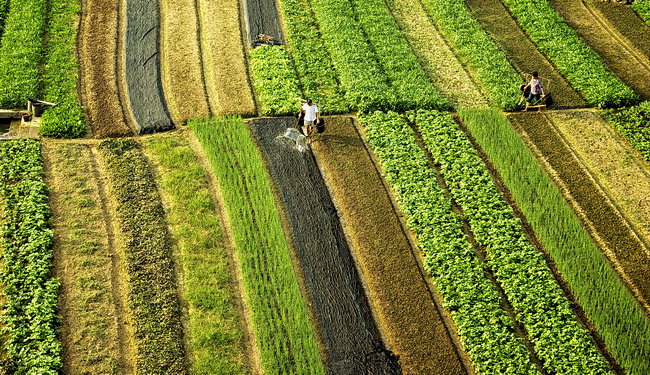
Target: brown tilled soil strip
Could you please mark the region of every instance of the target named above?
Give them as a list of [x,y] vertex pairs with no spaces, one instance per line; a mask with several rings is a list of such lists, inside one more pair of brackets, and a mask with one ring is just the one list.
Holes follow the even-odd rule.
[[464,374],[472,372],[472,367],[462,350],[448,313],[441,310],[440,297],[432,290],[414,252],[408,237],[392,204],[390,196],[370,155],[349,117],[333,117],[327,119],[327,132],[313,144],[312,149],[330,188],[354,254],[376,319],[389,348],[400,357],[401,368],[404,374]]
[[612,263],[618,273],[646,311],[650,311],[650,263],[648,255],[643,249],[645,245],[629,227],[615,205],[584,165],[580,161],[567,143],[544,114],[534,113],[530,114],[512,114],[510,120],[534,152],[542,165],[559,186],[562,193],[574,209],[589,232]]
[[100,138],[122,136],[134,134],[132,130],[127,124],[121,102],[118,86],[117,69],[118,41],[118,4],[116,0],[83,0],[82,5],[81,21],[78,33],[78,41],[77,52],[79,57],[80,67],[81,97],[92,136]]
[[485,30],[505,53],[510,62],[518,72],[522,74],[522,83],[524,83],[523,74],[538,71],[545,82],[546,90],[552,93],[556,104],[553,106],[562,108],[573,107],[583,107],[587,104],[582,98],[557,71],[551,63],[536,47],[522,30],[504,6],[499,0],[468,0],[464,1],[474,16]]
[[617,34],[610,28],[608,24],[601,21],[582,1],[572,0],[548,0],[552,5],[565,20],[570,27],[574,29],[581,39],[595,51],[600,56],[607,68],[645,100],[650,99],[650,82],[648,78],[650,71],[650,62],[645,56],[636,54],[633,49],[629,47],[624,39],[619,38]]

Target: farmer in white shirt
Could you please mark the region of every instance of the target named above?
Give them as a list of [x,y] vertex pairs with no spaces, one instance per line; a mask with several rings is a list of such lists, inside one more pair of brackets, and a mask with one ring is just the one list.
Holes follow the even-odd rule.
[[522,112],[526,112],[533,101],[537,103],[541,100],[540,99],[544,97],[545,93],[544,87],[540,78],[537,71],[532,73],[532,77],[529,83],[522,89],[524,93],[529,86],[530,88],[530,92],[526,101],[526,105]]
[[299,118],[303,111],[305,112],[303,131],[307,138],[307,144],[312,142],[311,136],[315,135],[317,131],[317,127],[316,125],[320,123],[320,116],[318,107],[310,100],[308,99],[305,104],[302,105],[299,112]]

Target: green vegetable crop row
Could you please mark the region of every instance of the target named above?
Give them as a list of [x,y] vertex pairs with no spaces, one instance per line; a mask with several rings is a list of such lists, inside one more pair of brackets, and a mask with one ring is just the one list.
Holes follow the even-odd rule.
[[183,342],[183,332],[171,244],[165,219],[165,215],[155,182],[154,176],[138,143],[131,139],[103,141],[99,146],[102,152],[110,179],[111,190],[116,202],[117,219],[126,244],[125,253],[123,257],[127,274],[128,304],[135,337],[136,363],[136,373],[149,374],[186,374],[185,352]]
[[43,43],[42,39],[46,26],[47,0],[11,0],[10,11],[7,17],[0,52],[0,108],[24,108],[28,98],[36,98],[38,89],[39,65],[43,49]]
[[530,363],[528,350],[513,332],[513,321],[500,306],[500,296],[495,287],[484,275],[485,271],[478,259],[474,249],[464,234],[461,219],[452,212],[452,205],[437,182],[435,172],[429,168],[427,157],[417,144],[412,130],[400,114],[376,112],[372,114],[360,116],[360,120],[365,129],[367,139],[380,160],[383,173],[394,189],[400,206],[406,217],[407,224],[417,235],[419,244],[425,255],[425,266],[431,275],[444,298],[445,307],[450,310],[459,332],[463,346],[480,374],[537,374],[534,364]]
[[641,153],[646,160],[650,162],[650,102],[646,101],[638,105],[623,110],[619,112],[606,112],[605,115],[618,131],[630,141]]
[[633,104],[639,100],[638,96],[627,86],[606,69],[596,53],[583,42],[546,0],[502,0],[515,17],[522,28],[568,80],[574,88],[583,93],[588,103],[601,107],[618,107]]
[[644,19],[646,23],[650,26],[650,0],[636,0],[632,5],[633,9],[640,15],[642,19]]
[[317,23],[306,0],[279,0],[280,9],[287,27],[287,43],[301,82],[302,88],[305,96],[315,102],[323,113],[346,113],[349,109],[338,81],[338,76],[332,64],[331,58],[325,46]]
[[48,32],[44,81],[45,89],[45,100],[56,103],[56,107],[48,109],[43,116],[43,123],[40,129],[42,135],[60,138],[74,138],[83,135],[86,130],[82,108],[79,103],[77,93],[77,81],[78,71],[76,55],[76,31],[75,26],[76,18],[80,10],[79,0],[51,0],[50,21]]
[[313,328],[308,317],[306,306],[300,291],[269,179],[258,150],[253,142],[247,126],[237,116],[213,119],[189,121],[188,125],[196,135],[205,151],[219,182],[242,271],[247,300],[252,316],[252,322],[265,374],[324,374],[324,368],[321,362]]
[[[440,28],[453,47],[457,50],[462,60],[475,72],[492,101],[507,110],[515,109],[521,94],[519,87],[523,81],[509,63],[505,55],[480,26],[468,10],[463,0],[422,0],[423,4],[427,10],[429,15]],[[476,95],[481,95],[477,91]]]
[[2,198],[2,224],[0,228],[0,242],[3,266],[0,270],[0,283],[4,284],[3,322],[2,335],[8,339],[1,343],[8,352],[10,363],[6,373],[56,375],[62,367],[61,345],[57,338],[57,301],[59,280],[51,278],[53,233],[49,226],[51,213],[48,203],[47,187],[43,181],[44,175],[39,143],[33,140],[0,141],[0,194]]
[[462,208],[471,225],[475,240],[486,249],[488,263],[505,292],[516,313],[516,318],[523,323],[537,355],[549,373],[566,374],[609,374],[606,361],[593,345],[589,334],[576,319],[574,312],[540,253],[527,240],[519,220],[510,206],[499,193],[485,165],[467,137],[449,114],[435,111],[420,111],[410,115],[421,133],[426,146],[436,163],[440,165],[441,171],[452,197]]
[[603,255],[582,227],[579,221],[558,190],[541,168],[530,151],[516,133],[505,116],[497,110],[461,110],[460,114],[463,121],[494,165],[522,211],[579,303],[604,341],[609,351],[619,362],[628,374],[641,375],[650,374],[650,340],[650,323],[641,309]]
[[261,115],[284,115],[296,113],[300,104],[299,100],[302,96],[299,86],[299,81],[293,67],[288,53],[284,46],[260,46],[249,52],[249,63],[251,64],[253,83],[257,93],[261,106],[260,111]]

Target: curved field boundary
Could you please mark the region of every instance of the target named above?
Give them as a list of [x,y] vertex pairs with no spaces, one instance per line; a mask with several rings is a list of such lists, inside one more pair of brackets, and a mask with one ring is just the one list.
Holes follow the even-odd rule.
[[465,353],[457,353],[462,350],[448,311],[443,310],[439,296],[435,290],[430,290],[427,281],[428,277],[420,267],[418,256],[403,229],[387,190],[369,152],[354,125],[352,118],[344,117],[327,118],[327,133],[321,136],[312,145],[312,151],[329,187],[351,246],[351,250],[358,266],[379,326],[388,345],[398,357],[403,374],[466,374],[471,366]]
[[159,2],[161,13],[161,51],[162,81],[171,115],[175,123],[185,123],[188,119],[210,116],[210,111],[204,79],[203,64],[201,63],[202,53],[200,40],[201,38],[198,15],[197,0],[164,0]]
[[284,40],[281,28],[279,23],[278,14],[275,1],[271,0],[244,0],[242,3],[244,12],[245,29],[246,27],[248,45],[252,46],[254,42],[258,40],[258,35],[264,35],[271,36],[275,42],[283,43]]
[[124,0],[125,4],[124,17],[125,24],[124,43],[124,71],[129,107],[136,124],[138,133],[143,134],[173,129],[174,125],[168,111],[161,81],[159,33],[159,7],[157,1],[141,0]]
[[395,356],[384,347],[375,324],[336,211],[312,153],[308,151],[301,152],[295,146],[295,142],[282,137],[276,138],[295,125],[295,120],[290,118],[277,119],[256,119],[248,123],[269,166],[270,173],[278,189],[292,232],[292,238],[304,278],[304,282],[310,298],[327,358],[327,369],[335,374],[399,374],[400,370]]
[[617,131],[631,143],[633,147],[638,150],[646,161],[650,161],[650,127],[647,126],[648,121],[650,121],[650,101],[646,101],[641,103],[637,106],[626,108],[620,111],[608,111],[603,114]]
[[79,58],[79,68],[81,100],[85,110],[85,117],[93,137],[99,138],[132,135],[134,131],[128,126],[122,105],[118,87],[117,71],[118,67],[118,25],[119,9],[117,0],[82,0],[82,9],[77,41],[77,51]]
[[202,62],[210,107],[212,112],[222,115],[234,114],[245,115],[256,115],[256,106],[248,73],[240,24],[239,2],[235,0],[196,0],[198,9],[202,58]]
[[552,93],[555,101],[554,107],[566,108],[577,107],[584,107],[586,103],[579,93],[574,90],[566,80],[537,48],[519,26],[502,3],[498,0],[468,0],[464,2],[482,27],[506,55],[509,61],[522,76],[522,84],[526,82],[523,74],[538,71],[543,80],[546,92]]

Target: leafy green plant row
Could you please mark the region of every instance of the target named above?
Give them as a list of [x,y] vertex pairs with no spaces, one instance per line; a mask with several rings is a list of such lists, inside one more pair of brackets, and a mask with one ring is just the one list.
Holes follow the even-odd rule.
[[521,223],[510,206],[498,191],[484,163],[466,135],[449,114],[435,111],[419,111],[410,115],[423,137],[426,147],[430,152],[435,163],[439,165],[451,196],[461,207],[470,224],[475,240],[486,249],[487,262],[515,310],[516,319],[522,322],[534,347],[535,352],[549,373],[566,374],[609,374],[607,362],[597,350],[589,334],[578,321],[570,305],[541,254],[530,243],[524,233]]
[[46,26],[47,0],[11,0],[9,13],[6,20],[5,28],[0,49],[0,108],[24,108],[28,98],[36,98],[38,91],[39,65],[43,51],[43,36]]
[[135,338],[136,364],[136,372],[146,374],[186,374],[185,352],[183,342],[183,332],[172,253],[172,248],[161,200],[156,189],[156,181],[139,144],[131,139],[114,139],[104,141],[99,145],[110,180],[111,191],[116,203],[116,209],[120,230],[124,238],[125,246],[123,258],[125,264],[128,294],[128,304]]
[[641,153],[646,161],[650,161],[650,102],[646,101],[632,107],[626,108],[620,111],[611,110],[604,113],[607,118],[621,134],[627,138]]
[[640,15],[642,19],[644,19],[646,23],[650,26],[650,0],[636,0],[632,5],[633,9]]
[[523,30],[529,35],[531,39],[567,79],[573,87],[582,93],[589,104],[602,108],[607,107],[617,107],[634,104],[640,99],[632,90],[607,70],[596,53],[585,44],[546,0],[501,0],[508,7]]
[[252,316],[252,323],[264,370],[267,374],[324,374],[324,368],[321,362],[313,328],[308,317],[306,304],[302,297],[292,262],[268,175],[246,124],[239,117],[223,117],[219,118],[189,121],[188,125],[196,135],[205,151],[219,183],[234,239],[237,255],[242,267],[242,274],[247,300]]
[[529,361],[529,352],[520,339],[515,336],[513,321],[500,306],[500,296],[496,288],[485,276],[485,271],[474,250],[463,231],[463,225],[459,216],[452,212],[452,204],[437,182],[435,172],[429,167],[427,157],[422,149],[417,145],[413,131],[403,117],[396,113],[375,113],[359,116],[369,143],[380,160],[382,172],[395,191],[400,208],[404,212],[407,223],[417,236],[419,245],[425,255],[425,266],[443,296],[445,307],[450,310],[457,327],[464,348],[480,374],[537,374],[535,366]]
[[349,107],[345,100],[343,92],[338,82],[338,77],[324,43],[318,26],[307,0],[279,0],[279,5],[287,31],[286,35],[288,47],[301,83],[302,89],[306,97],[313,100],[323,113],[348,113]]
[[6,18],[9,11],[10,0],[0,0],[0,44],[1,46],[1,42]]
[[53,232],[50,226],[51,211],[48,205],[48,189],[43,181],[44,175],[39,143],[33,140],[0,141],[0,194],[2,198],[2,211],[0,231],[0,242],[3,266],[0,270],[0,283],[4,285],[4,293],[2,334],[7,340],[0,344],[5,347],[10,361],[8,373],[57,375],[62,368],[61,345],[57,337],[57,303],[59,280],[51,277]]
[[579,221],[556,187],[540,167],[535,158],[511,126],[507,118],[497,110],[473,110],[467,109],[459,112],[463,121],[501,175],[504,182],[579,303],[604,341],[609,351],[619,362],[628,374],[640,375],[650,373],[650,340],[650,324],[643,311],[581,225]]
[[235,295],[230,271],[231,263],[225,247],[217,210],[209,192],[207,176],[185,138],[167,138],[152,138],[146,141],[146,146],[158,168],[161,188],[168,198],[167,217],[179,250],[178,262],[182,268],[184,293],[188,306],[188,342],[191,373],[202,374],[247,374],[242,344],[243,336],[242,327],[235,303]]
[[[506,110],[513,110],[517,108],[519,99],[521,95],[519,88],[523,81],[508,61],[505,55],[481,27],[472,15],[463,0],[422,0],[423,5],[434,22],[441,30],[449,42],[456,50],[459,56],[478,78],[489,96],[490,100]],[[475,95],[482,95],[478,91]]]
[[80,10],[79,0],[51,0],[50,5],[50,24],[49,22],[44,74],[45,100],[56,103],[57,107],[49,108],[43,115],[43,122],[39,130],[42,135],[60,138],[74,138],[82,136],[86,131],[86,127],[83,114],[83,110],[78,100],[77,89],[78,66],[76,56],[76,32],[75,23]]
[[260,114],[265,115],[287,115],[297,113],[300,106],[301,91],[299,87],[299,82],[288,53],[284,46],[261,46],[254,49],[249,52],[249,62],[251,66],[253,84],[257,93],[260,104]]

